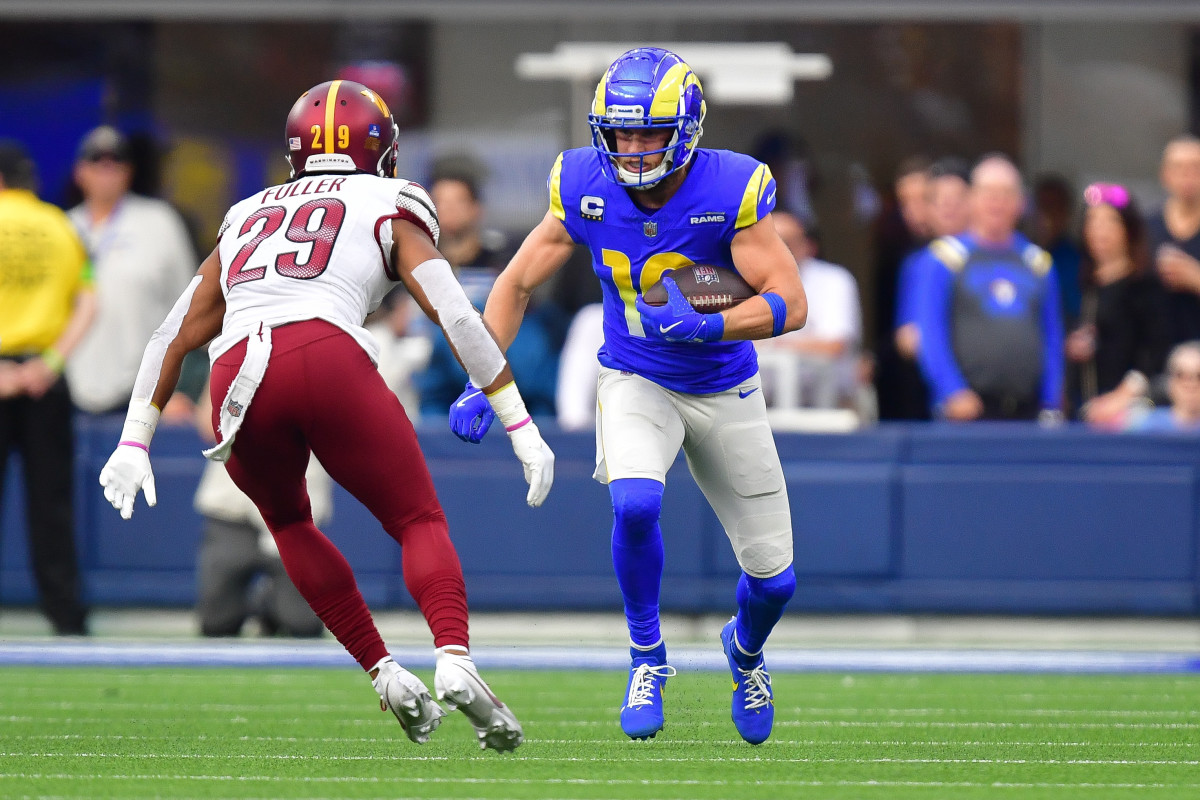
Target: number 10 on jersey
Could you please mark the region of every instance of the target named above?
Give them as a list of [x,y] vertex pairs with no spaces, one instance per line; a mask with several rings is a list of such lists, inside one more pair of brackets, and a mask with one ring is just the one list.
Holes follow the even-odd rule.
[[639,288],[635,288],[633,281],[634,269],[630,257],[618,250],[602,249],[602,263],[612,270],[612,278],[623,301],[626,321],[630,335],[640,338],[646,336],[635,303],[637,296],[659,281],[664,272],[694,264],[692,260],[680,253],[672,251],[657,253],[648,258],[639,270]]

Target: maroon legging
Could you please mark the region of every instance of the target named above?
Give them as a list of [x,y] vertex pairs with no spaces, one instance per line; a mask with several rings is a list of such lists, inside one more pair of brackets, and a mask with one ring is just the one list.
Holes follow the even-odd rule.
[[[404,584],[424,614],[438,647],[454,644],[468,645],[467,603],[460,563],[410,420],[362,348],[345,332],[319,319],[274,328],[271,361],[239,430],[226,468],[234,481],[255,503],[276,540],[287,573],[305,599],[342,645],[367,671],[388,654],[344,555],[314,525],[304,476],[311,449],[332,478],[363,503],[402,548]],[[218,358],[212,372],[213,421],[215,426],[228,389],[245,355],[245,340]]]

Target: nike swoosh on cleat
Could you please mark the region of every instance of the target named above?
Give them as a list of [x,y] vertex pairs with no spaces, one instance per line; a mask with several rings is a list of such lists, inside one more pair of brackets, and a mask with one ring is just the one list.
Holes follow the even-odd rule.
[[676,327],[683,323],[681,321],[677,321],[669,326],[665,326],[660,325],[659,328],[660,333],[667,333]]
[[457,403],[457,407],[462,407],[472,398],[481,394],[482,394],[482,390],[476,392],[469,395],[461,400]]
[[744,399],[752,394],[757,391],[759,387],[755,387],[745,391],[739,390],[738,394],[740,398]]

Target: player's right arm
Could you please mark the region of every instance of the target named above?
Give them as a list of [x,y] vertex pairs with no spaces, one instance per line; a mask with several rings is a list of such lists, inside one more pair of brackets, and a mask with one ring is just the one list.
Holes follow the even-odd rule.
[[517,334],[532,292],[556,274],[571,257],[575,244],[560,218],[551,210],[527,236],[516,253],[499,276],[491,290],[484,312],[484,320],[495,334],[502,349],[507,350]]
[[156,505],[156,493],[148,450],[157,425],[161,409],[174,392],[184,356],[192,350],[205,344],[220,332],[225,312],[225,299],[220,287],[221,269],[218,251],[214,249],[154,334],[145,350],[135,383],[120,441],[99,476],[107,500],[128,520],[132,514],[134,501],[139,490],[143,490],[149,505]]

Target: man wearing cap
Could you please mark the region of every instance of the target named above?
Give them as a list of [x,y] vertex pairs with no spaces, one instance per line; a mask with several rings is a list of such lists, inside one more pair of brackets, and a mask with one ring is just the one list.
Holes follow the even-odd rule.
[[[73,176],[83,195],[83,202],[68,212],[92,258],[98,302],[97,319],[66,368],[74,402],[81,409],[94,414],[124,413],[129,401],[145,342],[166,316],[196,270],[197,263],[183,220],[167,203],[130,192],[133,170],[128,140],[111,126],[101,126],[88,133],[80,143]],[[180,415],[190,422],[190,402]]]
[[30,558],[43,611],[58,634],[86,634],[86,612],[82,602],[74,539],[72,408],[67,385],[61,375],[66,358],[71,355],[94,317],[95,302],[87,256],[73,228],[63,212],[35,197],[36,171],[23,146],[11,140],[0,140],[0,498],[10,453],[20,453],[25,484]]

